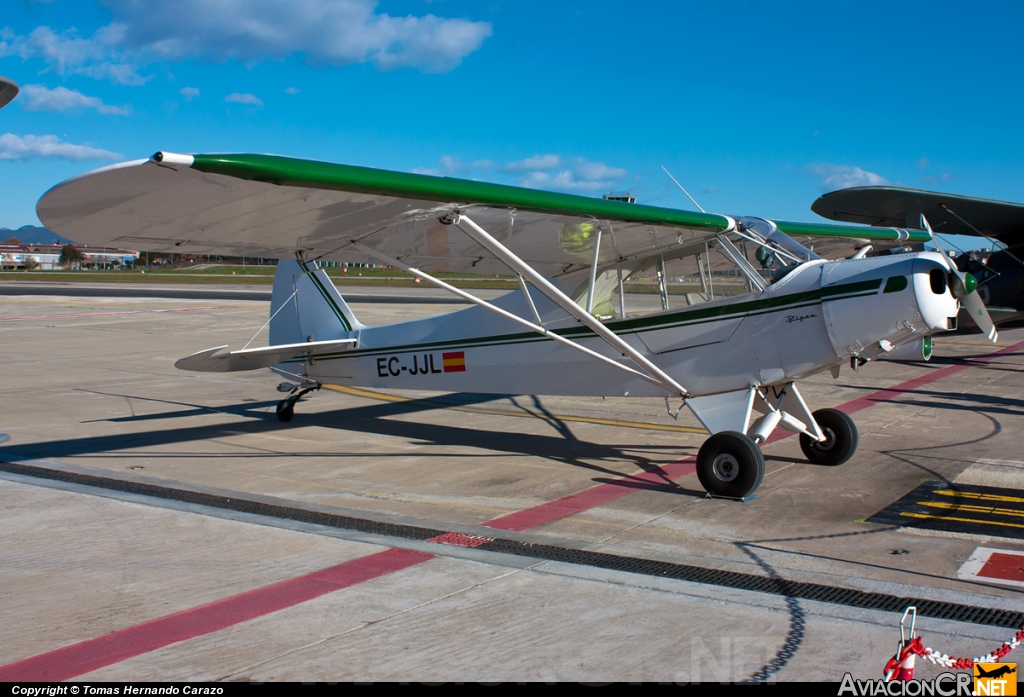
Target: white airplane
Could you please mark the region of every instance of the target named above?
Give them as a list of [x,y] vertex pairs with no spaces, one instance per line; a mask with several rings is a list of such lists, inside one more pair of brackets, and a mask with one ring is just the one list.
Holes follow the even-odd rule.
[[[19,92],[19,88],[17,84],[7,78],[0,76],[0,109],[8,104],[16,97]],[[7,442],[10,438],[8,434],[4,433],[0,433],[0,443]]]
[[[859,364],[920,339],[929,351],[931,334],[954,328],[960,300],[973,303],[972,282],[941,253],[927,252],[827,262],[781,233],[780,228],[831,230],[880,242],[905,240],[905,231],[786,223],[693,212],[507,186],[264,155],[185,155],[160,152],[149,158],[103,168],[57,185],[40,199],[36,212],[47,227],[80,242],[168,252],[278,258],[269,323],[269,347],[233,349],[221,345],[178,360],[179,369],[216,372],[269,368],[292,381],[277,387],[290,395],[278,404],[278,418],[290,422],[298,399],[326,384],[476,393],[659,396],[682,400],[711,434],[699,449],[696,474],[711,496],[743,499],[759,488],[766,467],[759,447],[778,426],[799,433],[801,448],[810,462],[837,466],[853,456],[859,435],[849,416],[830,407],[812,412],[795,385],[799,380],[850,362]],[[319,261],[383,264],[403,269],[479,306],[425,319],[383,326],[361,324],[321,267]],[[520,288],[490,303],[435,277],[436,272],[510,273],[518,278]],[[668,278],[688,274],[695,286],[671,307]],[[640,281],[655,289],[660,308],[626,291]],[[721,273],[723,261],[735,266],[735,278]]]

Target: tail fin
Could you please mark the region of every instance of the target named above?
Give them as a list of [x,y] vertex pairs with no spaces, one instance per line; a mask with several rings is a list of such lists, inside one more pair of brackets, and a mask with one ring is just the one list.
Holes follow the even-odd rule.
[[299,262],[283,259],[278,261],[271,300],[270,344],[275,345],[314,341],[325,341],[344,338],[365,326],[358,321],[325,272],[314,262]]

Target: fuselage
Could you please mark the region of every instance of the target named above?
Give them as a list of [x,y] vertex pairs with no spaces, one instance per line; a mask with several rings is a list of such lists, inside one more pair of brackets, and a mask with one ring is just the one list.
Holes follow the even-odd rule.
[[[849,361],[851,357],[871,359],[915,339],[955,327],[958,304],[949,288],[947,268],[938,254],[928,252],[831,262],[807,261],[762,291],[668,311],[608,321],[606,325],[696,396],[796,381]],[[477,306],[445,315],[397,324],[354,329],[317,327],[316,340],[357,337],[357,348],[280,365],[283,374],[301,374],[319,383],[385,388],[509,394],[613,395],[663,396],[663,390]],[[531,287],[531,296],[547,328],[625,365],[632,363]],[[516,290],[493,303],[526,319],[533,314],[522,292]]]

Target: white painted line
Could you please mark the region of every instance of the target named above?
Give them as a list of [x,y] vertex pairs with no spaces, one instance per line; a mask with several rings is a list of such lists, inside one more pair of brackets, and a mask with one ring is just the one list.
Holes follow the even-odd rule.
[[1020,587],[1024,587],[1024,581],[1018,581],[989,576],[979,576],[981,571],[988,562],[993,553],[1021,557],[1022,566],[1024,566],[1024,552],[1020,551],[982,547],[977,547],[970,557],[957,571],[956,575],[960,579]]
[[982,458],[977,460],[954,479],[954,483],[1024,490],[1024,462],[1013,460]]

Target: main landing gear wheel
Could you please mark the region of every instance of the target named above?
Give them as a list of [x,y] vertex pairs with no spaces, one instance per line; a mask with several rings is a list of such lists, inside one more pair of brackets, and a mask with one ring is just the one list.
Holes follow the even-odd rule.
[[276,413],[278,418],[281,422],[290,422],[294,415],[294,408],[295,404],[293,400],[289,399],[284,399],[277,403]]
[[762,482],[765,470],[765,464],[762,452],[752,439],[741,433],[733,431],[725,431],[710,436],[701,447],[697,456],[697,475],[702,486],[713,496],[733,498],[740,499],[753,494]]
[[853,420],[847,414],[835,409],[820,409],[812,415],[826,437],[825,441],[819,443],[805,434],[800,434],[800,446],[808,460],[816,465],[837,466],[849,460],[856,451],[859,439],[857,428]]

